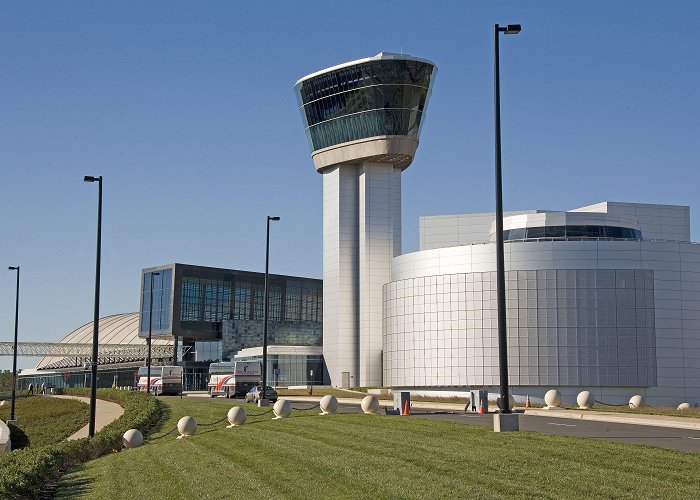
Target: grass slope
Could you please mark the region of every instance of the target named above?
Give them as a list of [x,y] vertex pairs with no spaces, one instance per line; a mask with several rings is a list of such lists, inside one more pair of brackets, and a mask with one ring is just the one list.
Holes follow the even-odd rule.
[[[16,399],[15,415],[18,419],[18,426],[26,435],[29,441],[29,446],[37,447],[60,442],[88,423],[89,413],[89,407],[80,401],[38,396],[27,396]],[[10,402],[0,407],[0,419],[5,421],[9,418],[10,410]]]
[[[271,421],[271,415],[249,418],[244,427],[225,429],[226,422],[199,429],[200,435],[177,441],[174,434],[149,442],[143,447],[106,456],[70,471],[61,481],[57,498],[89,498],[132,499],[136,491],[140,499],[163,498],[399,498],[499,498],[507,496],[553,498],[600,497],[695,497],[700,489],[700,456],[662,449],[531,433],[494,434],[488,428],[414,418],[342,414],[320,417],[314,411],[293,413],[295,418]],[[230,406],[214,401],[167,400],[171,415],[162,432],[174,428],[179,417],[192,414],[202,424],[222,418]],[[251,415],[262,409],[246,406]]]

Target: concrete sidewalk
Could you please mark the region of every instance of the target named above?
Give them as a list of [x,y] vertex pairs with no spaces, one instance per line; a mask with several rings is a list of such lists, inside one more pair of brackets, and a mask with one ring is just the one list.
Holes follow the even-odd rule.
[[[95,432],[99,432],[103,428],[111,423],[123,415],[124,410],[119,404],[108,401],[97,399],[96,403]],[[89,431],[89,425],[86,425],[75,433],[67,438],[67,440],[75,440],[88,437]],[[45,395],[48,397],[78,400],[89,405],[91,398],[66,395]]]

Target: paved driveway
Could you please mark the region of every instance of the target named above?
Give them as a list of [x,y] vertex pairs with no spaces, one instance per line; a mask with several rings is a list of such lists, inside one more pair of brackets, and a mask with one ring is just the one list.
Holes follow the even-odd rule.
[[[700,431],[696,430],[631,424],[594,421],[530,415],[519,415],[519,422],[520,430],[560,435],[583,437],[634,444],[640,444],[679,450],[689,452],[700,453]],[[450,421],[465,424],[479,425],[493,427],[493,415],[471,414],[458,413],[454,414],[430,414],[416,411],[412,414],[411,418],[425,418]]]

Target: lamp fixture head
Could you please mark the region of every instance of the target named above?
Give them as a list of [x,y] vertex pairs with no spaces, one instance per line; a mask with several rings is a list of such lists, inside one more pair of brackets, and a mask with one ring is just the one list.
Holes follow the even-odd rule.
[[519,24],[510,24],[506,26],[505,30],[505,34],[518,34],[521,30],[521,25]]

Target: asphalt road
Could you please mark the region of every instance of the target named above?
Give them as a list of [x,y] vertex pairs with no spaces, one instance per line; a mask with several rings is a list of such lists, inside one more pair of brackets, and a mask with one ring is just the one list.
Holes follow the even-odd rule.
[[[530,415],[521,414],[519,418],[520,430],[557,435],[572,436],[652,446],[695,453],[700,453],[700,431],[656,426],[626,424]],[[451,413],[443,410],[415,409],[409,418],[423,418],[447,421],[470,425],[493,426],[493,415],[457,412]],[[351,405],[339,404],[338,413],[361,413],[359,405]],[[217,398],[211,399],[207,398],[203,400],[217,401],[223,404],[235,405],[245,402],[242,398],[233,399]],[[292,404],[295,409],[310,409],[316,405],[310,403],[293,401]],[[407,418],[397,416],[391,418]]]
[[[519,419],[519,426],[521,431],[528,431],[559,435],[582,437],[621,442],[629,444],[638,444],[678,450],[687,452],[700,453],[700,431],[665,427],[615,423],[576,419],[527,415],[520,414]],[[416,411],[412,416],[416,418],[425,418],[450,421],[465,424],[488,426],[493,427],[493,415],[471,414],[427,414]]]

